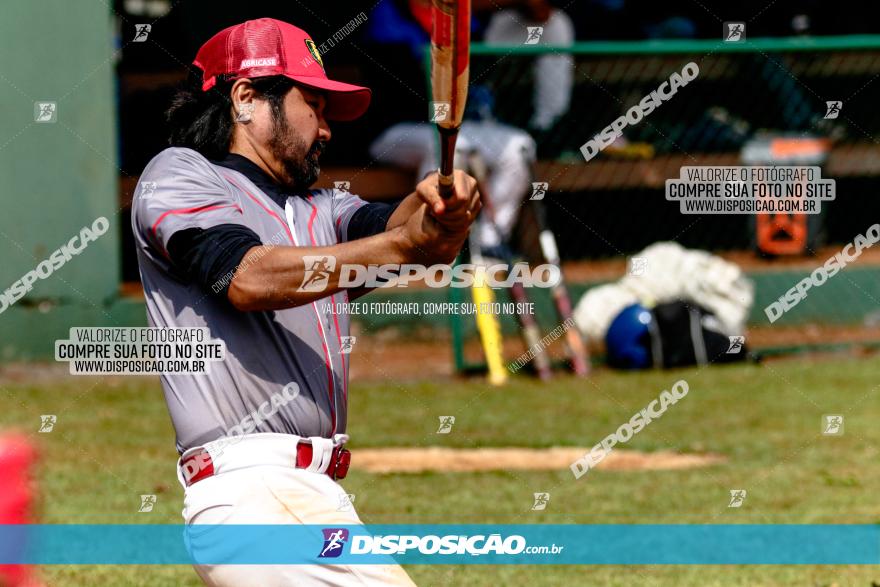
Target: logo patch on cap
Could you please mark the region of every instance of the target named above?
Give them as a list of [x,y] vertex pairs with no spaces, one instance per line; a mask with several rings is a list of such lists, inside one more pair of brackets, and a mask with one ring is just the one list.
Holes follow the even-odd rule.
[[255,67],[273,66],[277,66],[278,62],[276,57],[267,57],[263,58],[244,59],[241,63],[240,69]]
[[317,47],[314,42],[310,39],[305,39],[305,43],[309,51],[317,63],[324,69],[324,65],[319,51]]

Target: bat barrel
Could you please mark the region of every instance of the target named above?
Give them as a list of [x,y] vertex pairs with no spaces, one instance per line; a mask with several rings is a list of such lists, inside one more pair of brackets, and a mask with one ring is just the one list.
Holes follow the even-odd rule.
[[453,164],[456,138],[464,113],[469,75],[469,51],[471,15],[470,0],[432,0],[431,64],[431,82],[434,111],[432,115],[440,134],[440,171],[439,190],[442,198],[451,198],[454,193]]

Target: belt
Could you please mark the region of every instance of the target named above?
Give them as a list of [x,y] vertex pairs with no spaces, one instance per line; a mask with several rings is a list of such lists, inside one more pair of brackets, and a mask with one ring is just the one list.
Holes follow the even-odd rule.
[[312,437],[308,439],[284,434],[254,434],[233,439],[222,439],[185,452],[179,461],[179,477],[186,487],[199,481],[227,471],[259,465],[292,466],[296,468],[325,474],[334,480],[346,478],[352,454],[342,446],[348,439],[347,435],[337,435],[332,439]]

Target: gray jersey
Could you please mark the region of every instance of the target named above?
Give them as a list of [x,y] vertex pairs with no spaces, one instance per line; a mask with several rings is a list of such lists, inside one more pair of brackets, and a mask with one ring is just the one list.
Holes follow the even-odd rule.
[[[348,302],[345,292],[299,307],[276,311],[240,312],[225,299],[210,295],[205,288],[178,274],[171,265],[166,248],[171,235],[188,228],[205,229],[223,224],[242,224],[256,233],[265,245],[302,246],[330,246],[345,241],[351,215],[366,202],[341,190],[312,190],[303,195],[289,196],[283,208],[240,172],[210,162],[194,150],[170,147],[156,156],[144,170],[132,206],[132,220],[150,327],[208,327],[211,337],[224,340],[227,349],[225,361],[212,363],[207,374],[164,374],[161,379],[180,452],[218,438],[244,423],[244,430],[328,437],[346,430],[348,382],[348,355],[341,352],[349,327],[348,315],[335,313],[335,305]],[[255,425],[245,419],[281,393],[291,382],[299,386],[300,394]]]

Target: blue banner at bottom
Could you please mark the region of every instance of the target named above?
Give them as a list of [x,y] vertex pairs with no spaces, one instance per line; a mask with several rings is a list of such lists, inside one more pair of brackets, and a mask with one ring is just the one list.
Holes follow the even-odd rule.
[[360,526],[258,525],[0,525],[0,564],[389,564],[492,564],[643,565],[691,564],[869,565],[880,564],[880,525],[479,525],[398,524]]

